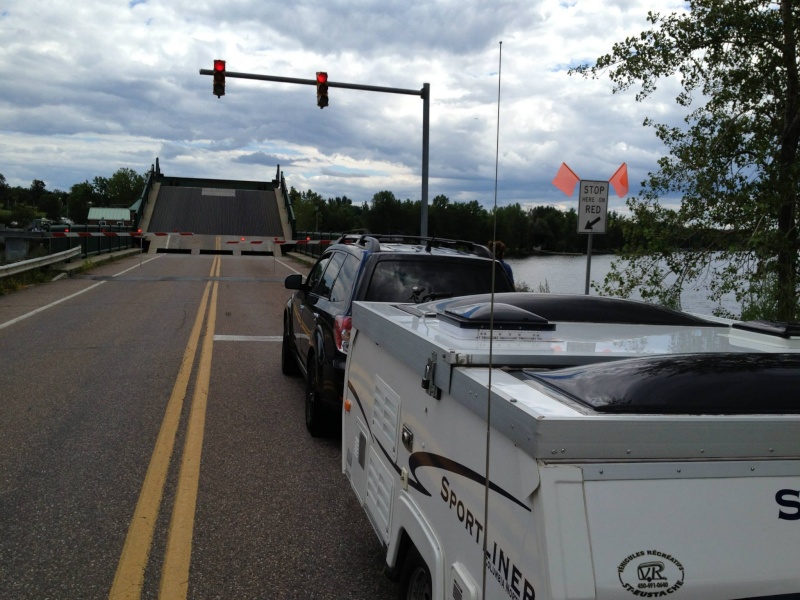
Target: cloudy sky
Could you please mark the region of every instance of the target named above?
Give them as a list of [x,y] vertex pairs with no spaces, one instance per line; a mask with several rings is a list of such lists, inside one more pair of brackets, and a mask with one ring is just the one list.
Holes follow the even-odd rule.
[[[420,97],[330,88],[330,107],[320,111],[313,86],[228,78],[225,97],[214,97],[211,77],[199,75],[199,69],[211,69],[214,58],[226,59],[228,71],[307,79],[326,70],[331,81],[417,90],[431,84],[429,199],[443,193],[455,202],[477,200],[489,207],[494,203],[497,170],[497,204],[577,206],[577,195],[569,199],[550,183],[564,161],[582,178],[608,180],[623,161],[628,164],[632,196],[664,150],[651,129],[641,127],[645,115],[667,123],[680,121],[670,81],[643,105],[634,102],[634,90],[613,95],[609,79],[593,81],[566,74],[569,67],[593,60],[610,50],[613,43],[645,29],[647,11],[670,12],[683,9],[685,2],[674,0],[264,0],[6,0],[0,4],[0,169],[10,186],[29,186],[33,179],[42,179],[50,190],[69,190],[73,184],[112,174],[121,167],[147,172],[157,157],[166,175],[266,181],[273,179],[279,164],[289,186],[331,197],[346,195],[359,204],[388,189],[402,200],[421,198],[422,101]],[[611,209],[622,210],[625,202],[612,194]]]

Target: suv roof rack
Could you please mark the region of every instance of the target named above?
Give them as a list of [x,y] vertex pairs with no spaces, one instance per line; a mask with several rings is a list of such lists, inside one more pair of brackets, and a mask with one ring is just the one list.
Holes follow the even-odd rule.
[[373,251],[380,249],[380,243],[414,243],[425,246],[425,250],[429,252],[433,248],[445,247],[456,250],[464,250],[478,256],[486,258],[495,258],[490,250],[485,246],[466,240],[457,240],[442,238],[415,236],[400,234],[343,234],[335,243],[355,244]]
[[363,247],[369,251],[376,251],[380,250],[380,242],[376,237],[370,234],[352,234],[344,234],[337,240],[333,243],[340,244],[344,244],[357,245]]

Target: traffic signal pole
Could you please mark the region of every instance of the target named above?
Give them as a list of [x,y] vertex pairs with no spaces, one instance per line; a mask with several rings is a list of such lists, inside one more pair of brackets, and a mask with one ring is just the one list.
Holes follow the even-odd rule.
[[428,237],[428,181],[429,173],[428,169],[429,165],[429,129],[430,121],[429,117],[430,109],[430,83],[424,83],[421,91],[421,95],[423,102],[423,120],[422,143],[422,169],[421,173],[422,181],[422,188],[420,237]]
[[[418,90],[327,81],[327,87],[332,88],[340,88],[385,93],[419,96],[423,101],[422,161],[422,187],[420,236],[427,237],[428,233],[428,187],[429,167],[430,83],[424,83],[422,89]],[[317,86],[317,79],[305,79],[246,73],[232,72],[226,71],[226,77]],[[214,76],[214,70],[206,69],[200,69],[199,74]]]

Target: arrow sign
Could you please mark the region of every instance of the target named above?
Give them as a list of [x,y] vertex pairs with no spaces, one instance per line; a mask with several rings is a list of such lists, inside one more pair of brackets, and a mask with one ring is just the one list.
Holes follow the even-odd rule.
[[593,226],[601,221],[601,217],[598,217],[591,221],[587,221],[587,222],[584,228],[586,230],[593,230]]
[[[609,181],[580,180],[578,224],[578,233],[599,234],[605,234],[609,191]],[[581,222],[586,224],[581,228]]]

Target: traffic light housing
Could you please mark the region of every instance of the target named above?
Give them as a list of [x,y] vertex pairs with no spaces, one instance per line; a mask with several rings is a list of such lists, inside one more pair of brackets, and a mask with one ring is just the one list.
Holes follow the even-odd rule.
[[213,90],[213,94],[217,96],[218,98],[225,95],[226,60],[214,59]]
[[328,76],[327,72],[317,72],[316,75],[317,97],[317,104],[321,110],[329,105],[328,95]]

